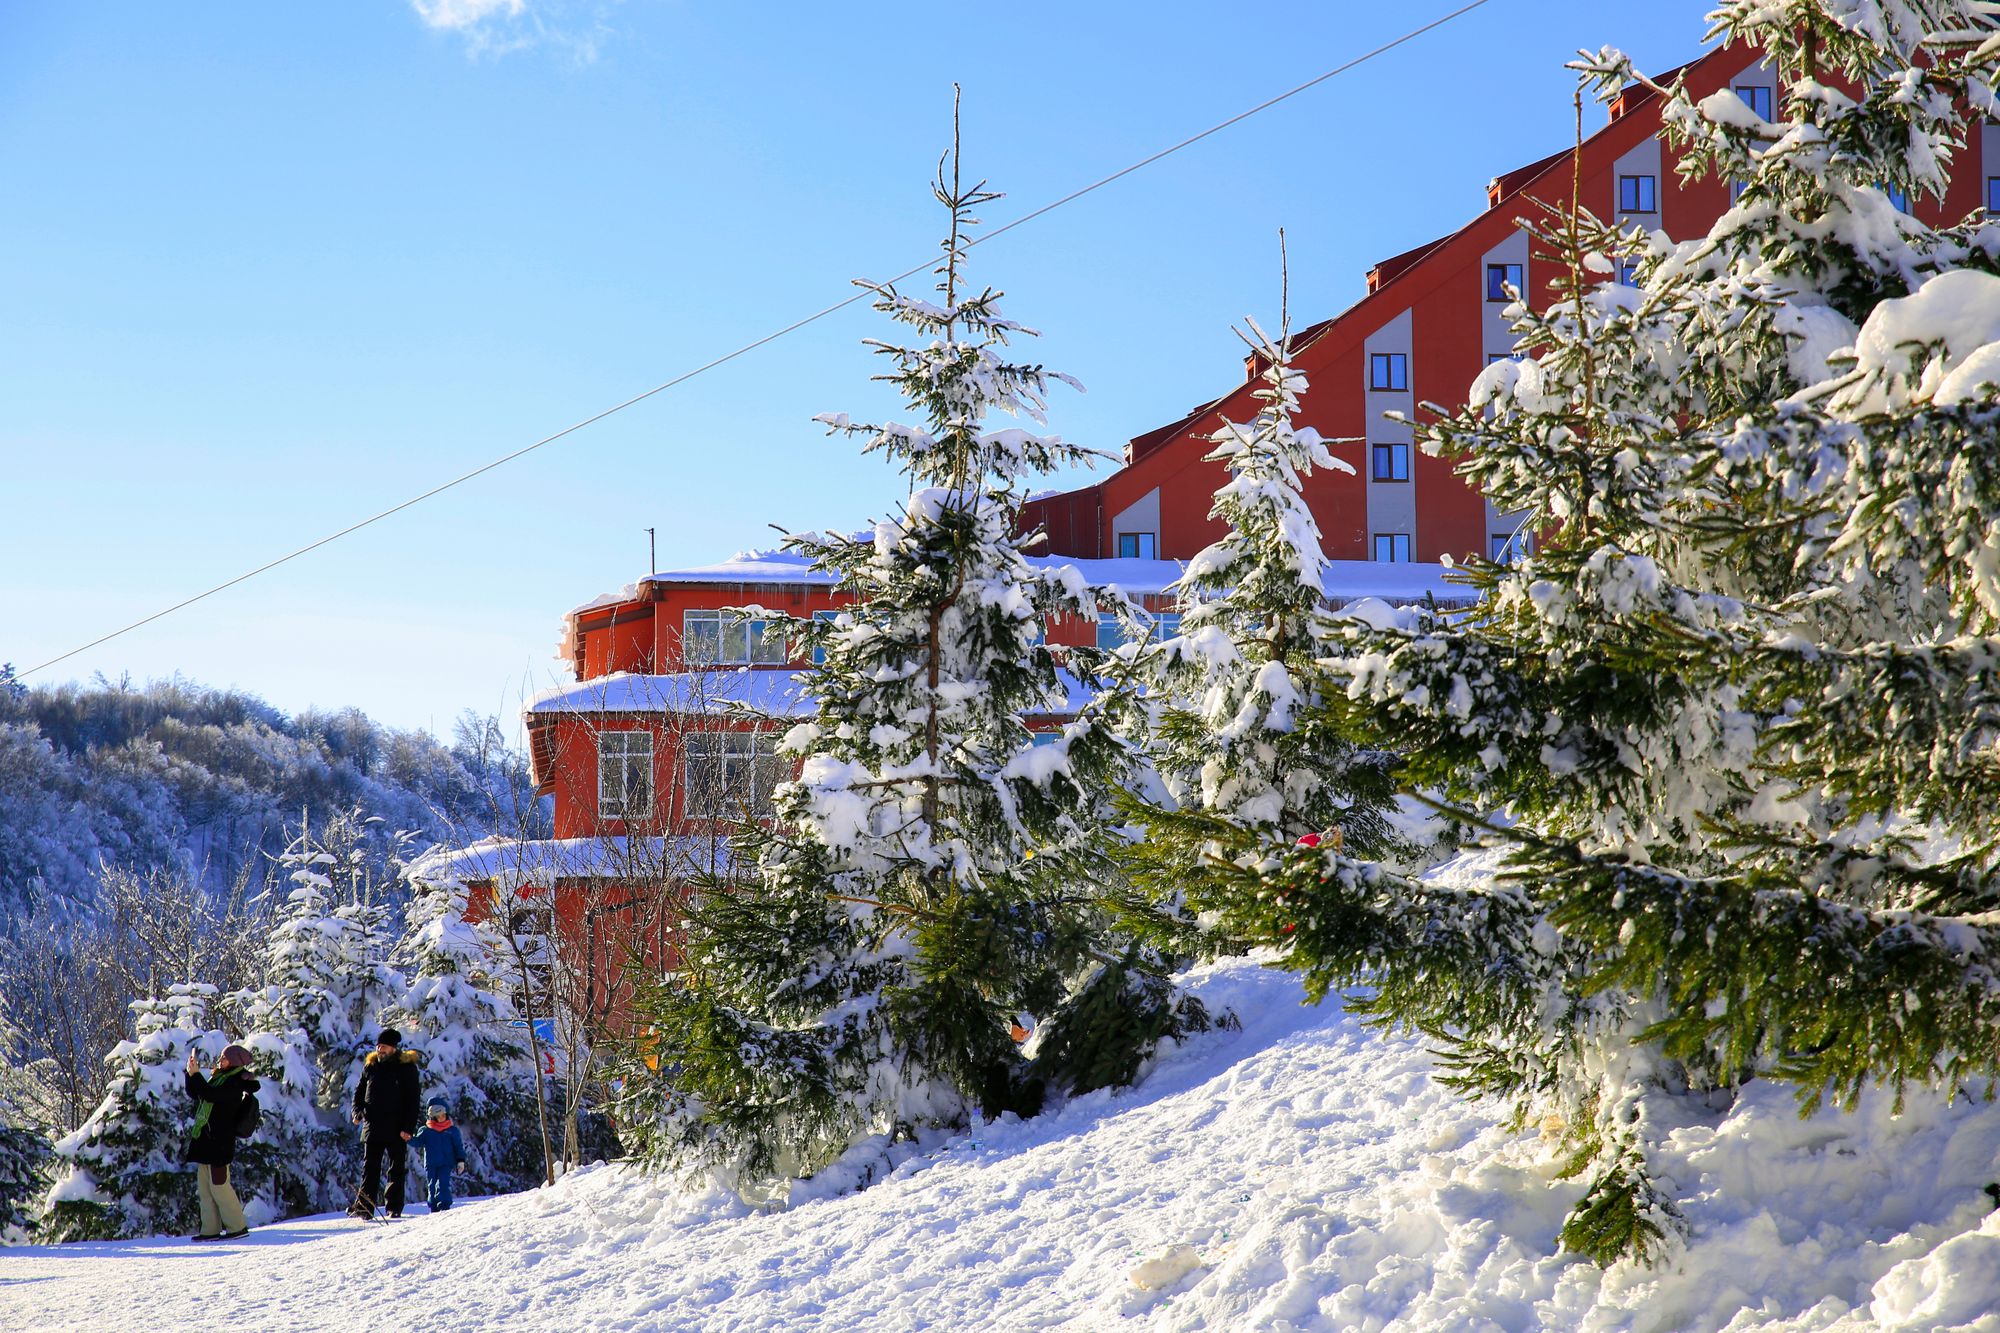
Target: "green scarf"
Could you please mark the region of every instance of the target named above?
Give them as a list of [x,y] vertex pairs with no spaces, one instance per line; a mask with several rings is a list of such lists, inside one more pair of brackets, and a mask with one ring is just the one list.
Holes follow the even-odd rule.
[[[202,1134],[214,1110],[215,1102],[210,1099],[202,1099],[199,1104],[193,1124],[193,1134],[197,1138]],[[208,1076],[208,1086],[211,1091],[221,1086],[226,1080],[241,1071],[239,1066],[232,1066]]]

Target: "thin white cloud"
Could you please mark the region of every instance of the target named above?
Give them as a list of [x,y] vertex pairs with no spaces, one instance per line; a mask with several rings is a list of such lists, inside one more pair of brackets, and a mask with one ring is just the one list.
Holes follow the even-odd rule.
[[496,57],[544,44],[564,50],[577,64],[589,64],[597,58],[599,41],[609,30],[602,16],[606,4],[571,0],[409,0],[422,24],[433,31],[453,33],[463,39],[473,57]]
[[526,10],[525,0],[410,0],[423,24],[433,29],[467,31],[481,28],[497,19],[518,19]]

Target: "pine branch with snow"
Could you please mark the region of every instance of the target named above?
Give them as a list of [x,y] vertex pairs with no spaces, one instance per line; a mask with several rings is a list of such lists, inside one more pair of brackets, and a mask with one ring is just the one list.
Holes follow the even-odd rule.
[[[1405,748],[1404,782],[1433,794],[1486,850],[1438,873],[1493,910],[1464,917],[1471,935],[1392,927],[1406,908],[1376,889],[1382,871],[1332,852],[1299,854],[1242,891],[1239,911],[1293,922],[1291,965],[1344,986],[1375,970],[1374,1012],[1433,1031],[1477,1091],[1510,1098],[1522,1116],[1551,1117],[1589,1186],[1563,1241],[1596,1259],[1658,1258],[1677,1242],[1677,1210],[1650,1168],[1661,1098],[1736,1089],[1754,1077],[1793,1079],[1808,1110],[1828,1094],[1849,1105],[1871,1084],[1946,1086],[1995,1073],[1994,850],[2000,843],[2000,577],[1999,546],[2000,229],[1980,216],[1937,230],[1898,210],[1887,189],[1938,192],[1969,107],[1989,109],[2000,47],[1991,10],[1969,2],[1723,4],[1716,33],[1759,46],[1791,79],[1781,121],[1764,122],[1726,92],[1698,102],[1667,88],[1664,116],[1686,170],[1739,181],[1738,199],[1704,238],[1676,245],[1558,213],[1538,224],[1538,242],[1570,269],[1547,309],[1513,308],[1523,359],[1487,367],[1463,410],[1419,426],[1426,451],[1454,457],[1501,508],[1526,510],[1544,545],[1516,567],[1475,562],[1476,610],[1342,623],[1306,726]],[[1606,51],[1577,63],[1583,78],[1610,89],[1635,77],[1625,58]],[[1522,999],[1501,1011],[1479,1005],[1497,978]],[[1366,959],[1324,920],[1381,943]],[[1636,286],[1609,280],[1619,259],[1637,264]]]

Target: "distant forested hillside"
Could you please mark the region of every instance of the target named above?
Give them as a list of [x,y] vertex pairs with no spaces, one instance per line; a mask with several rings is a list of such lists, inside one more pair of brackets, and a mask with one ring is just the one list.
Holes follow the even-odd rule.
[[499,720],[462,714],[448,743],[422,732],[388,729],[353,709],[290,716],[251,695],[175,680],[138,686],[109,682],[28,689],[0,666],[0,1101],[38,1132],[54,1138],[77,1127],[105,1092],[107,1052],[133,1033],[130,1004],[178,981],[215,986],[220,994],[265,982],[267,940],[292,889],[278,858],[290,849],[339,845],[344,893],[365,901],[328,905],[384,909],[383,928],[398,931],[410,890],[397,862],[433,843],[461,843],[489,835],[547,836],[548,804],[535,797],[523,755],[507,746]]
[[462,714],[449,744],[423,732],[393,730],[352,709],[288,715],[253,696],[174,680],[138,686],[108,682],[29,689],[0,671],[0,925],[35,907],[90,909],[108,866],[140,873],[171,871],[218,893],[246,879],[254,891],[303,819],[317,824],[357,806],[378,819],[382,850],[395,830],[414,830],[420,843],[481,836],[499,825],[511,832],[547,819],[533,797],[522,757],[506,746],[498,720]]

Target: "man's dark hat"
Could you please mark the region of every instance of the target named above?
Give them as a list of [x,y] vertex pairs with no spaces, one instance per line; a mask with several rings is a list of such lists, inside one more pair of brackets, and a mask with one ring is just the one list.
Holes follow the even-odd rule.
[[378,1037],[378,1044],[390,1046],[399,1046],[401,1041],[401,1034],[396,1028],[383,1028]]

